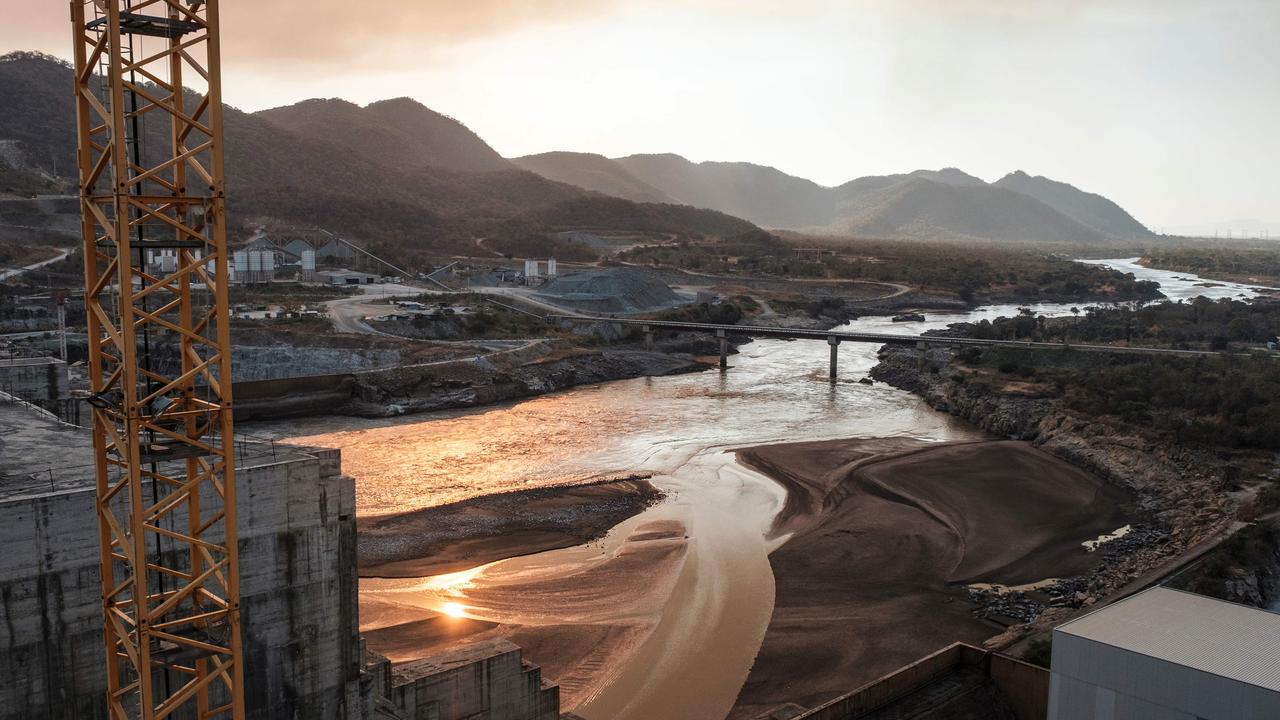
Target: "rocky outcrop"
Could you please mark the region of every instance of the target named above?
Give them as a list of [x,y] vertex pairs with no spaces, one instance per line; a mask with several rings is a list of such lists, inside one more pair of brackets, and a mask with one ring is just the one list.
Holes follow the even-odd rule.
[[1172,444],[1140,428],[1109,418],[1088,417],[1070,410],[1049,393],[1037,393],[1033,387],[1015,387],[997,391],[986,384],[969,382],[965,374],[953,365],[954,350],[931,348],[922,367],[915,349],[886,346],[881,352],[881,362],[871,371],[871,377],[920,395],[936,408],[962,418],[992,434],[1026,440],[1133,493],[1144,526],[1140,541],[1125,542],[1124,552],[1109,552],[1080,590],[1082,598],[1095,600],[1185,553],[1187,549],[1227,529],[1234,509],[1226,494],[1221,461],[1207,448]]
[[1242,531],[1172,581],[1172,586],[1238,603],[1275,610],[1280,609],[1280,519],[1271,518]]

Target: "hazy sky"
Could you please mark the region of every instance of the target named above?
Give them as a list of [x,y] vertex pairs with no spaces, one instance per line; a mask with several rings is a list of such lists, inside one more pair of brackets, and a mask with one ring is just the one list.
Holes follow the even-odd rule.
[[[507,157],[558,149],[615,155],[671,151],[695,160],[744,160],[768,165],[830,185],[863,175],[956,166],[991,181],[1016,168],[1053,177],[1114,198],[1151,227],[1280,215],[1280,0],[448,0],[223,0],[224,97],[230,103],[251,111],[313,97],[341,97],[362,103],[405,94],[463,121]],[[53,0],[0,0],[0,49],[37,49],[68,57],[67,3]]]

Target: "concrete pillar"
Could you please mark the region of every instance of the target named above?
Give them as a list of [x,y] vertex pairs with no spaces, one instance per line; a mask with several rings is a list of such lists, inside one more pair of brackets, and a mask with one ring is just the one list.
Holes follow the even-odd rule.
[[653,330],[650,326],[642,326],[645,338],[645,349],[652,351],[654,348],[654,335]]
[[719,367],[723,370],[727,370],[727,357],[728,351],[727,336],[725,331],[721,329],[716,331],[716,335],[719,339]]
[[921,339],[917,344],[917,366],[919,371],[924,371],[926,364],[926,358],[928,347],[927,343]]
[[830,347],[830,355],[829,378],[833,383],[837,377],[837,368],[838,348],[840,341],[839,337],[830,336],[827,340]]

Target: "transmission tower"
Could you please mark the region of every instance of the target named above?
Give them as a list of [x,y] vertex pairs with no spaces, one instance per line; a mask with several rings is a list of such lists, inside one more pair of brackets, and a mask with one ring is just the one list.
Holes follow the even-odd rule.
[[229,329],[217,0],[72,0],[82,230],[99,527],[108,699],[111,720],[177,718],[244,718]]

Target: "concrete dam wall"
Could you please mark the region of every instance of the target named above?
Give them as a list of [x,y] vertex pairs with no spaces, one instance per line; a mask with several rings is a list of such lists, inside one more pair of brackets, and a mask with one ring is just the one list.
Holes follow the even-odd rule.
[[[339,451],[285,446],[248,445],[237,453],[242,633],[245,650],[245,697],[249,720],[558,720],[559,690],[509,642],[473,645],[453,653],[394,668],[385,658],[364,651],[359,629],[354,481],[341,473]],[[106,679],[93,456],[88,433],[13,403],[0,404],[0,541],[7,548],[0,561],[0,720],[107,720]],[[179,511],[173,521],[186,523]]]
[[[239,472],[242,617],[246,649],[246,696],[251,718],[359,718],[349,710],[362,707],[355,549],[354,487],[350,479],[340,475],[337,451],[321,450],[311,454],[292,451],[274,460],[266,457]],[[10,550],[0,556],[0,597],[5,622],[0,623],[0,675],[0,720],[41,718],[79,720],[106,718],[104,656],[94,490],[90,488],[10,497],[0,503],[0,539]]]

